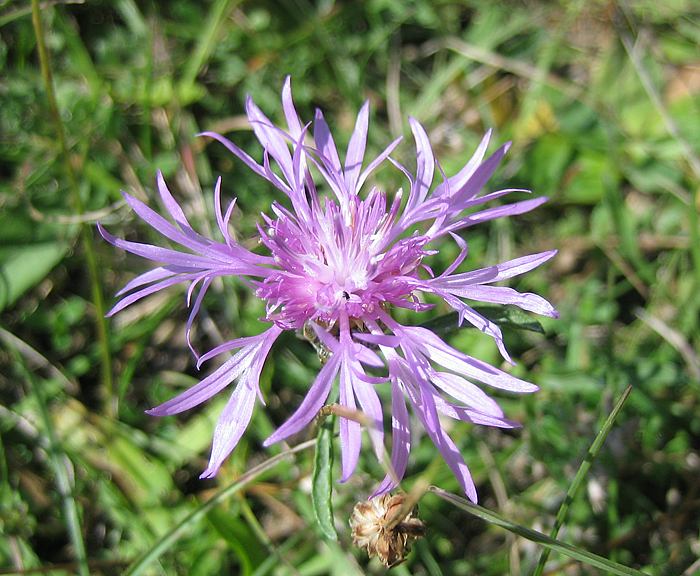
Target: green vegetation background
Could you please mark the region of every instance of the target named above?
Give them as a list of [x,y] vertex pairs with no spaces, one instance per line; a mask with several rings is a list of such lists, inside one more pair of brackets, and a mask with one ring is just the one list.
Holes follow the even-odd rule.
[[[560,539],[653,575],[700,574],[700,314],[700,158],[700,12],[692,0],[446,2],[442,1],[143,1],[41,2],[41,16],[60,118],[51,114],[39,61],[29,2],[0,1],[0,531],[0,573],[121,574],[165,534],[174,540],[145,570],[148,574],[383,574],[383,569],[351,545],[347,521],[354,502],[364,499],[384,473],[369,453],[350,482],[332,486],[338,542],[323,539],[309,502],[314,453],[302,451],[173,533],[174,527],[242,473],[281,450],[262,450],[260,441],[296,407],[319,365],[312,347],[291,335],[280,340],[262,378],[269,407],[257,407],[252,426],[215,481],[200,481],[214,423],[227,394],[178,418],[153,419],[143,412],[200,379],[184,341],[185,305],[181,288],[157,295],[106,323],[108,333],[100,338],[98,289],[110,307],[115,291],[146,266],[101,241],[92,224],[99,219],[114,233],[147,242],[157,238],[127,210],[119,193],[124,189],[154,204],[155,171],[160,168],[189,215],[205,231],[212,229],[211,189],[217,175],[222,175],[225,195],[239,198],[234,223],[242,239],[254,232],[255,215],[269,206],[273,193],[224,150],[194,137],[202,129],[224,132],[246,149],[256,151],[242,112],[247,93],[273,118],[281,119],[279,93],[285,74],[292,74],[295,100],[306,119],[320,106],[342,142],[351,132],[355,113],[367,97],[372,103],[370,147],[375,152],[406,130],[409,114],[425,124],[442,165],[449,175],[464,163],[487,128],[494,127],[496,143],[515,142],[489,188],[526,187],[551,201],[530,214],[469,230],[471,268],[554,247],[561,251],[554,261],[517,282],[518,289],[543,293],[561,310],[561,320],[542,322],[544,334],[503,327],[510,351],[519,363],[513,372],[542,386],[540,392],[528,398],[502,398],[507,414],[525,425],[513,433],[461,425],[451,430],[475,476],[483,505],[520,524],[547,532],[582,459],[617,398],[629,384],[634,388],[570,509]],[[429,531],[396,575],[531,574],[542,549],[427,494],[419,505]],[[213,285],[194,340],[201,350],[230,337],[257,333],[262,308],[247,288],[232,280]],[[493,363],[500,359],[489,337],[463,329],[449,334],[452,344]],[[408,489],[437,457],[433,445],[424,437],[416,444],[404,487]],[[596,574],[597,570],[552,554],[545,574]],[[446,465],[437,465],[431,481],[448,490],[459,491]],[[388,189],[404,184],[390,169],[378,175]],[[408,137],[397,155],[410,162],[412,143]],[[57,118],[65,134],[66,159],[57,130]]]

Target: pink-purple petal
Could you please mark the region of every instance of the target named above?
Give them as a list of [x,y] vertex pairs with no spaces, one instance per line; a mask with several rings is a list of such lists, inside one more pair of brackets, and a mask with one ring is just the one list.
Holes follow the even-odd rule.
[[211,478],[215,476],[223,463],[236,446],[249,424],[252,416],[256,395],[255,389],[243,381],[237,385],[219,418],[214,433],[211,454],[208,466],[199,478]]
[[471,158],[459,172],[454,176],[448,179],[443,183],[437,186],[433,194],[434,198],[444,195],[450,196],[463,188],[467,183],[474,173],[476,169],[482,162],[492,134],[492,130],[490,128],[485,134],[475,152]]
[[[339,425],[340,431],[341,461],[341,477],[340,482],[346,482],[353,473],[357,465],[361,448],[361,427],[358,421],[341,417]],[[356,410],[356,405],[353,390],[353,376],[347,361],[342,361],[340,372],[340,384],[339,389],[340,403],[342,406],[351,410]]]
[[263,446],[269,446],[299,432],[308,425],[318,413],[330,393],[331,386],[338,372],[340,361],[338,355],[333,355],[321,369],[301,404],[290,418],[263,442]]
[[443,372],[434,372],[431,377],[431,381],[439,388],[456,399],[466,404],[472,408],[490,416],[502,417],[503,413],[501,409],[495,401],[478,387],[466,379],[451,373]]
[[410,435],[410,421],[403,393],[397,381],[392,382],[392,403],[391,407],[392,421],[392,444],[391,463],[392,469],[377,487],[371,498],[377,497],[394,489],[405,475],[409,457],[411,440]]
[[294,139],[298,139],[302,132],[302,125],[295,107],[292,96],[291,87],[291,76],[286,76],[282,92],[282,101],[284,114],[286,119],[290,134]]
[[355,127],[348,145],[345,161],[345,168],[344,172],[345,184],[348,191],[356,193],[359,187],[357,186],[362,167],[365,151],[368,132],[369,116],[369,102],[365,101],[357,116]]
[[538,295],[531,293],[521,293],[511,288],[498,286],[492,286],[477,285],[461,288],[451,289],[452,293],[466,298],[485,302],[519,306],[518,307],[544,316],[557,317],[558,313],[548,301]]
[[411,211],[425,200],[433,180],[435,165],[435,160],[429,140],[425,131],[418,121],[413,118],[409,118],[409,122],[416,144],[416,175],[406,209],[407,211]]
[[162,416],[173,415],[185,411],[206,401],[227,386],[242,374],[250,365],[254,351],[251,347],[241,350],[209,376],[176,397],[158,406],[146,411],[149,415]]

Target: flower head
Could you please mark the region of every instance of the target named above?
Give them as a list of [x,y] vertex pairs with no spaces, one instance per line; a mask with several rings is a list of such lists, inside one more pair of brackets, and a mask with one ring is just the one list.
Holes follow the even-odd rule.
[[[486,134],[470,161],[455,175],[433,185],[436,163],[425,129],[414,119],[409,120],[416,148],[416,166],[414,174],[389,156],[401,139],[394,140],[375,160],[365,161],[369,116],[368,103],[361,108],[343,162],[322,112],[317,111],[313,123],[302,124],[295,108],[288,77],[281,96],[287,129],[274,125],[248,97],[247,116],[263,150],[261,164],[219,133],[203,133],[223,144],[248,167],[284,194],[286,203],[274,202],[257,227],[266,255],[250,251],[231,237],[228,225],[235,202],[222,209],[220,177],[215,184],[214,205],[221,241],[196,233],[158,173],[157,186],[170,221],[127,193],[124,198],[140,218],[181,248],[174,249],[121,240],[99,226],[102,237],[118,247],[156,262],[158,266],[127,283],[110,315],[155,292],[181,282],[189,282],[187,338],[209,286],[216,277],[232,275],[248,278],[266,307],[267,330],[260,334],[231,340],[198,357],[198,364],[225,352],[235,352],[220,368],[181,395],[147,412],[157,416],[173,415],[202,403],[232,383],[237,382],[216,426],[209,465],[201,477],[214,476],[247,427],[257,398],[264,403],[259,386],[260,371],[276,339],[285,329],[311,331],[324,350],[326,360],[297,410],[264,443],[277,443],[304,429],[324,405],[337,379],[342,408],[363,411],[375,452],[380,458],[384,443],[383,411],[378,389],[388,385],[391,394],[392,470],[379,485],[374,496],[393,490],[406,471],[410,446],[408,404],[455,474],[468,498],[476,502],[476,491],[468,469],[457,448],[440,423],[441,416],[483,425],[508,428],[516,426],[476,383],[516,393],[534,392],[537,387],[452,348],[427,328],[400,325],[391,315],[396,306],[420,312],[430,308],[420,297],[427,292],[438,296],[458,312],[460,325],[465,320],[493,338],[505,360],[510,361],[499,328],[463,300],[514,305],[543,315],[556,316],[554,308],[540,296],[493,284],[533,269],[554,256],[554,250],[467,272],[455,272],[467,255],[467,243],[455,233],[484,221],[524,213],[545,202],[542,197],[484,209],[485,203],[521,190],[508,189],[482,194],[482,189],[509,148],[506,144],[484,160],[491,133]],[[361,424],[355,419],[340,417],[343,482],[356,468],[361,445]],[[396,166],[408,180],[407,199],[400,190],[392,196],[366,182],[373,171],[386,161]],[[460,256],[437,277],[427,264],[447,235],[460,247]]]
[[370,558],[377,556],[386,567],[393,567],[403,562],[410,551],[411,543],[425,535],[425,524],[417,517],[415,506],[407,510],[401,510],[406,505],[407,497],[404,493],[392,495],[387,494],[356,504],[349,522],[352,532],[353,543],[358,547],[365,548]]

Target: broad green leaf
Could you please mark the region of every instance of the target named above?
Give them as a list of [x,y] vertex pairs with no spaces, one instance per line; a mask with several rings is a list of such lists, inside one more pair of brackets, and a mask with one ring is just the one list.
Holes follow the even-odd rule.
[[334,527],[332,504],[332,464],[333,460],[332,445],[332,420],[327,420],[319,428],[316,444],[312,490],[312,500],[314,512],[319,527],[324,537],[331,540],[337,540],[337,534]]
[[41,281],[62,259],[68,248],[67,244],[56,241],[0,248],[0,311],[11,305],[28,290]]

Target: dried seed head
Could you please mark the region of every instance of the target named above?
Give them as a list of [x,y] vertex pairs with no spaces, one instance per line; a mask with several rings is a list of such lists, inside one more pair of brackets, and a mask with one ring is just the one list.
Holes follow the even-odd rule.
[[425,535],[425,525],[415,516],[416,508],[411,509],[403,518],[397,519],[396,514],[400,513],[400,509],[406,498],[406,494],[398,494],[393,496],[387,494],[371,500],[358,503],[355,507],[349,522],[352,530],[353,543],[360,548],[366,548],[369,558],[376,556],[386,567],[393,567],[403,562],[410,551],[410,543]]

